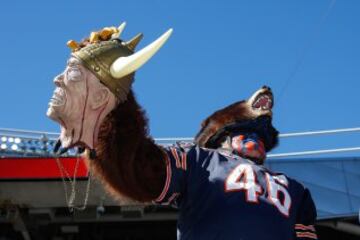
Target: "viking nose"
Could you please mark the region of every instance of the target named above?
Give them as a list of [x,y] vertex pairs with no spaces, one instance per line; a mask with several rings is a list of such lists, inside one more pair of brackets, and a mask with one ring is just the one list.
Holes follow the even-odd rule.
[[63,74],[60,74],[56,76],[53,81],[54,81],[54,83],[57,87],[61,87],[62,86],[64,77]]

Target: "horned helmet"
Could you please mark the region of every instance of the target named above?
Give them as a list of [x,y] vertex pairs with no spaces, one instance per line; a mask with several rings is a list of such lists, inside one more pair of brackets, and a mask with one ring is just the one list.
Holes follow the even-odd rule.
[[144,64],[160,49],[173,32],[172,28],[168,30],[156,40],[139,51],[135,52],[136,47],[143,37],[142,33],[137,35],[129,41],[121,41],[120,36],[126,25],[125,21],[118,28],[114,27],[107,27],[97,32],[92,32],[89,38],[84,41],[89,43],[85,47],[73,40],[68,41],[67,45],[72,49],[72,55],[81,60],[85,67],[86,67],[97,76],[102,83],[107,86],[121,102],[126,97],[134,78],[134,72]]

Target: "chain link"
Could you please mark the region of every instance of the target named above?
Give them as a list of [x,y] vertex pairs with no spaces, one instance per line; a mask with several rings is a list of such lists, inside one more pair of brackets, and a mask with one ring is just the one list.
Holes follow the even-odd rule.
[[[57,157],[56,155],[56,162],[60,172],[63,184],[65,196],[65,200],[67,205],[70,212],[74,212],[74,210],[78,210],[82,211],[86,209],[89,197],[90,191],[91,181],[92,175],[91,166],[91,162],[89,162],[89,172],[88,179],[86,187],[84,201],[82,206],[76,205],[74,203],[76,199],[76,195],[77,191],[76,186],[76,175],[78,170],[80,159],[78,155],[76,161],[76,162],[74,170],[73,179],[72,180],[69,173],[66,169],[61,162],[58,155]],[[71,186],[71,192],[69,197],[69,192],[68,185],[66,182],[66,178],[69,183],[70,188]]]

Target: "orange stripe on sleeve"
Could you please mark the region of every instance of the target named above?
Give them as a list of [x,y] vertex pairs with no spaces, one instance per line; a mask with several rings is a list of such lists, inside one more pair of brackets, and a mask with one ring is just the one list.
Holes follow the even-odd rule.
[[187,168],[187,156],[186,152],[183,152],[182,155],[182,167],[185,171]]
[[173,155],[176,161],[176,167],[179,168],[181,167],[180,159],[177,152],[175,148],[171,148],[172,155]]
[[315,233],[307,232],[296,232],[296,237],[300,238],[304,238],[317,239],[317,235]]
[[169,199],[167,203],[168,204],[170,204],[174,199],[180,195],[180,193],[173,193],[171,197]]
[[313,225],[307,225],[299,224],[295,224],[295,229],[303,230],[307,230],[314,231],[315,233],[315,229]]
[[168,191],[170,184],[172,174],[171,169],[170,161],[167,155],[168,154],[165,154],[166,158],[166,170],[167,174],[166,175],[166,179],[164,187],[161,194],[160,195],[155,201],[156,202],[161,202],[165,197]]

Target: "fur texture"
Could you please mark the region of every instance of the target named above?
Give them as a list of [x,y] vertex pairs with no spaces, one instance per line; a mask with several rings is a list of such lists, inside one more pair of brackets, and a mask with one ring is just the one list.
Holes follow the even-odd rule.
[[162,190],[166,175],[165,157],[163,151],[148,135],[148,126],[144,111],[140,107],[131,91],[128,96],[127,101],[118,105],[107,117],[100,128],[98,141],[98,146],[96,147],[97,155],[96,159],[90,160],[97,176],[100,176],[107,187],[108,191],[118,198],[125,196],[138,201],[145,202],[156,199],[160,194]]
[[[148,136],[148,121],[144,112],[137,102],[131,90],[126,101],[118,105],[106,118],[102,124],[99,131],[98,144],[96,148],[97,154],[96,158],[88,161],[92,161],[91,165],[96,175],[103,181],[109,192],[119,199],[126,197],[143,202],[147,202],[156,199],[162,191],[166,176],[165,152],[161,147],[155,144],[151,137]],[[194,141],[200,146],[204,146],[208,139],[218,131],[225,125],[238,121],[255,119],[265,115],[271,117],[271,111],[263,112],[255,111],[252,107],[252,100],[237,102],[215,112],[202,122],[202,128]]]
[[254,118],[252,113],[245,100],[243,100],[232,104],[226,107],[215,112],[203,121],[201,125],[201,129],[195,138],[195,142],[200,146],[204,146],[211,136],[212,136],[225,125],[238,121],[252,119]]
[[[266,134],[261,134],[266,138],[261,140],[265,141],[266,151],[269,151],[278,145],[278,132],[272,125],[272,115],[273,97],[270,87],[264,86],[257,91],[247,100],[236,102],[220,110],[216,111],[204,120],[201,125],[201,129],[195,138],[195,143],[202,147],[208,147],[215,148],[220,147],[224,139],[220,139],[216,146],[208,146],[209,139],[216,134],[221,130],[225,130],[223,128],[232,124],[255,120],[260,122],[255,124],[261,124],[260,120],[267,116],[270,120],[265,129]],[[264,109],[256,104],[258,99],[265,94],[271,98],[270,106]],[[257,126],[261,127],[264,125],[259,125]]]

